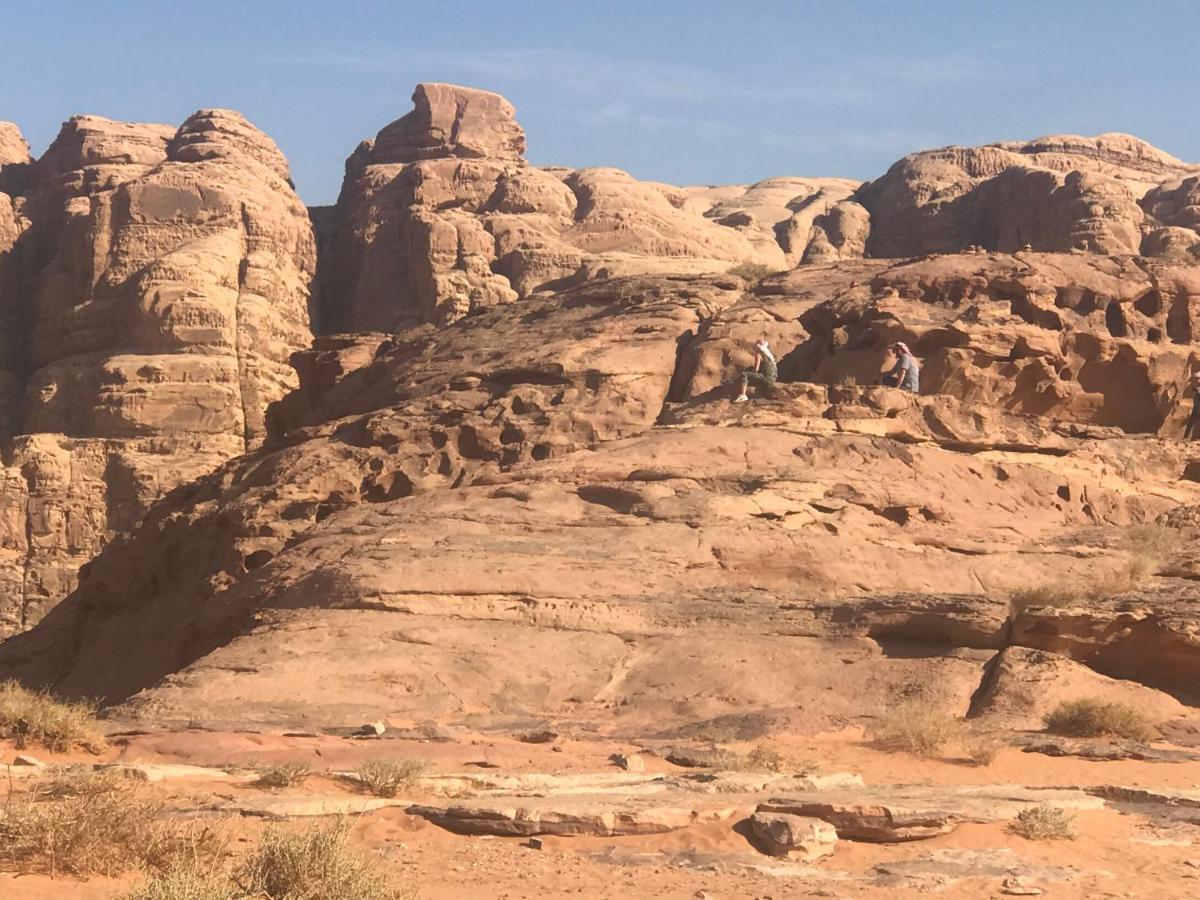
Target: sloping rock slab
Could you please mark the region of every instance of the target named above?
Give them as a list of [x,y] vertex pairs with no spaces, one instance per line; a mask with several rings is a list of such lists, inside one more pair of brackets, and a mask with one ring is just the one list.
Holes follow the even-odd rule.
[[1103,802],[1081,790],[1028,788],[1008,785],[953,787],[901,786],[876,787],[852,791],[819,791],[791,797],[774,798],[759,804],[756,812],[781,813],[817,818],[834,825],[840,839],[889,843],[924,839],[947,833],[963,821],[981,823],[1010,820],[1025,808],[1043,803],[1071,809],[1095,809],[1103,806]]
[[725,819],[735,814],[733,808],[699,810],[686,806],[614,803],[612,797],[596,800],[561,801],[540,803],[535,799],[521,805],[500,803],[476,803],[445,807],[413,805],[406,810],[409,814],[422,817],[455,833],[473,835],[489,834],[510,836],[555,835],[588,835],[607,836],[657,834],[686,827],[698,821]]
[[917,858],[877,864],[873,870],[878,876],[877,883],[882,886],[936,890],[961,880],[970,878],[989,879],[1013,878],[1031,882],[1070,881],[1080,876],[1080,870],[1067,866],[1034,865],[1026,864],[1009,849],[970,850],[966,849],[941,849]]
[[1033,739],[1021,749],[1028,753],[1038,753],[1054,757],[1075,757],[1096,761],[1129,760],[1172,763],[1200,761],[1200,753],[1182,750],[1162,749],[1130,741],[1091,741],[1057,737]]
[[407,806],[411,800],[395,798],[374,798],[280,794],[276,795],[233,800],[220,806],[219,812],[235,812],[243,816],[278,820],[330,816],[361,815],[385,808]]
[[822,820],[834,826],[839,838],[859,841],[889,843],[926,839],[950,832],[958,824],[959,818],[953,811],[934,807],[919,809],[906,809],[900,806],[873,802],[869,799],[837,801],[809,801],[802,799],[777,798],[759,805],[755,816],[783,814]]

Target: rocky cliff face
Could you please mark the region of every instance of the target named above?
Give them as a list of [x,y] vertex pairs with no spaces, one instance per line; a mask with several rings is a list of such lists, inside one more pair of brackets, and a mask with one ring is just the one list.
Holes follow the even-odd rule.
[[[0,635],[29,627],[73,586],[77,567],[96,553],[112,533],[131,529],[155,498],[263,440],[265,407],[296,383],[287,357],[309,343],[307,305],[316,252],[306,212],[288,181],[287,163],[273,142],[234,112],[205,109],[179,127],[126,124],[91,116],[72,118],[40,160],[3,163],[4,183],[13,186],[12,165],[21,169],[15,195],[0,195],[0,305],[5,341],[0,347],[0,435],[5,441],[0,520]],[[0,135],[1,159],[12,159],[20,143]]]

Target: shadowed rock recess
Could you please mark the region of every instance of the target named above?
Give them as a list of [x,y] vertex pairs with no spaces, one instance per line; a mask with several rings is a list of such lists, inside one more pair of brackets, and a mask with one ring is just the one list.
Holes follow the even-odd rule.
[[[414,110],[353,151],[337,205],[303,215],[278,150],[234,113],[204,111],[174,130],[76,118],[36,164],[16,134],[1,130],[0,277],[6,482],[0,505],[4,627],[21,632],[68,589],[80,561],[79,586],[31,629],[0,643],[0,674],[102,700],[112,716],[161,724],[332,726],[380,720],[498,727],[539,718],[616,737],[669,737],[706,723],[815,732],[856,724],[905,696],[1007,728],[1037,727],[1053,698],[1112,692],[1163,720],[1192,718],[1200,676],[1195,507],[1200,506],[1200,454],[1179,439],[1192,399],[1183,393],[1200,327],[1199,170],[1127,135],[1071,136],[913,154],[872,183],[784,177],[749,186],[674,188],[611,170],[532,167],[512,105],[493,93],[432,83],[416,88]],[[767,394],[734,406],[727,382],[763,334],[779,357],[781,381]],[[905,340],[923,362],[921,396],[874,386],[891,342]],[[1009,603],[1019,588],[1058,587],[1055,603]],[[309,281],[318,336],[308,345]]]

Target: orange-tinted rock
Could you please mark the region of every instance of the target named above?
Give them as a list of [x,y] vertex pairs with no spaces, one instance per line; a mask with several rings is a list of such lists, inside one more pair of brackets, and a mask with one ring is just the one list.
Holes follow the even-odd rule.
[[1079,248],[1102,254],[1137,254],[1147,222],[1139,201],[1161,183],[1195,174],[1197,169],[1129,135],[1107,134],[1092,138],[1066,135],[973,148],[951,147],[914,154],[896,162],[884,176],[862,187],[854,198],[871,212],[871,235],[867,245],[870,254],[879,257],[902,257],[933,253],[955,253],[976,245],[991,251],[1014,252],[1026,245],[1043,252],[1064,252]]
[[[443,325],[485,308],[505,304],[565,281],[623,274],[722,272],[743,261],[784,268],[786,256],[773,235],[777,223],[791,215],[788,205],[828,188],[838,200],[848,195],[854,183],[836,181],[784,183],[772,189],[736,188],[706,202],[701,191],[639,181],[621,170],[600,168],[576,171],[534,168],[524,160],[525,140],[512,106],[497,94],[453,85],[421,84],[413,95],[415,110],[362,143],[349,159],[335,215],[330,260],[321,278],[322,307],[332,331],[390,331],[426,321]],[[730,219],[733,207],[749,211]]]
[[296,383],[287,357],[308,343],[307,288],[315,266],[315,246],[306,211],[289,184],[287,163],[272,141],[234,112],[204,109],[178,128],[121,123],[89,115],[71,119],[32,169],[20,197],[0,201],[0,244],[19,245],[15,265],[0,256],[0,322],[8,326],[0,355],[0,432],[13,440],[6,480],[7,537],[0,546],[0,635],[30,626],[73,586],[77,567],[95,554],[112,534],[132,528],[153,499],[262,440],[266,407]]

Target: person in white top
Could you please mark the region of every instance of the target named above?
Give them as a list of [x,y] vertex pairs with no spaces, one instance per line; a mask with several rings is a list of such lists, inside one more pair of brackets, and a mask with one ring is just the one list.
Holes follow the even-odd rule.
[[750,370],[743,370],[739,376],[740,392],[733,402],[744,402],[748,400],[747,391],[750,384],[754,384],[760,388],[766,388],[775,383],[778,375],[777,362],[768,344],[767,338],[763,336],[754,343],[755,355],[754,368]]

